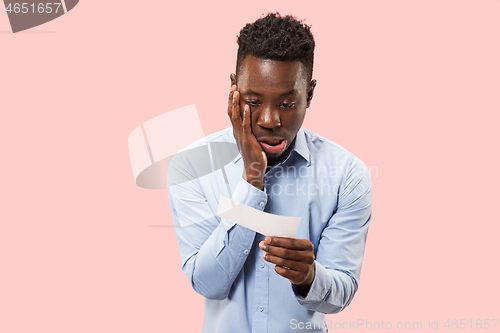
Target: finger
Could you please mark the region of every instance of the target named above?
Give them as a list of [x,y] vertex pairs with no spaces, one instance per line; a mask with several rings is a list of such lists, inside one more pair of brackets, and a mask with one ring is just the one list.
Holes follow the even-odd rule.
[[237,124],[235,121],[236,117],[235,116],[235,95],[233,90],[231,90],[230,94],[230,98],[228,102],[228,115],[229,115],[234,128]]
[[312,251],[304,250],[292,250],[287,248],[271,246],[266,244],[262,242],[258,245],[262,248],[261,249],[272,255],[285,259],[303,262],[311,265],[314,261],[314,254]]
[[303,283],[306,278],[306,277],[303,273],[288,269],[284,268],[280,266],[275,266],[275,271],[280,275],[285,278],[289,279],[291,283],[295,284],[299,284]]
[[242,127],[245,135],[250,135],[252,134],[251,130],[250,113],[250,109],[249,105],[245,104],[244,106],[243,115]]
[[294,250],[314,250],[313,244],[309,240],[284,237],[267,236],[264,242],[269,245],[277,247],[281,247]]
[[230,90],[228,101],[228,110],[227,112],[230,118],[232,118],[232,113],[233,97],[233,90]]
[[239,100],[239,93],[238,91],[234,91],[233,94],[233,114],[234,118],[240,120],[240,124],[242,119],[242,117],[241,119]]
[[236,85],[232,85],[230,91],[228,98],[228,115],[230,115],[230,117],[232,113],[233,99],[233,95],[236,90],[237,90],[237,86]]
[[269,262],[282,267],[286,267],[289,269],[301,272],[306,273],[309,271],[309,265],[306,264],[302,262],[291,260],[286,259],[279,257],[267,253],[263,256],[264,260],[265,260]]

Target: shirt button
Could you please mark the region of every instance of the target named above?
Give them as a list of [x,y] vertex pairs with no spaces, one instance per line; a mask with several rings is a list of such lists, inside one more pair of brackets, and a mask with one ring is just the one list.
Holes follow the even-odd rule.
[[244,250],[243,253],[246,255],[248,255],[249,251],[248,250]]
[[262,263],[259,264],[260,268],[264,268],[265,267],[264,263],[260,262]]
[[260,202],[259,205],[260,207],[264,207],[264,202]]
[[259,306],[258,310],[261,312],[264,310],[263,306]]

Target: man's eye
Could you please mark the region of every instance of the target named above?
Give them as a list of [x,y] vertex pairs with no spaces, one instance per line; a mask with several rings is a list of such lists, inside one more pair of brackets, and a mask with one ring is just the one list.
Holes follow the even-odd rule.
[[258,106],[259,104],[259,102],[257,101],[247,101],[246,103],[251,106]]
[[282,107],[287,108],[291,108],[295,106],[295,103],[284,103],[283,102]]

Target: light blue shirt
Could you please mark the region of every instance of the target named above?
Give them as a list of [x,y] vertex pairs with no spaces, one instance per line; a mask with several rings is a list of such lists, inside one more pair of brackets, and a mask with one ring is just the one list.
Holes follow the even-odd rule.
[[[372,208],[372,187],[368,169],[362,161],[342,147],[302,127],[298,133],[289,156],[265,173],[264,190],[260,190],[248,183],[243,177],[243,160],[238,151],[231,127],[195,142],[177,154],[170,163],[167,176],[169,200],[179,245],[183,271],[190,280],[194,290],[205,297],[204,333],[327,332],[324,313],[336,313],[348,306],[357,290]],[[262,211],[278,215],[302,217],[296,238],[309,240],[314,244],[315,264],[315,278],[305,298],[300,296],[291,282],[275,272],[274,265],[262,259],[264,252],[257,246],[266,236],[216,216],[220,195]]]

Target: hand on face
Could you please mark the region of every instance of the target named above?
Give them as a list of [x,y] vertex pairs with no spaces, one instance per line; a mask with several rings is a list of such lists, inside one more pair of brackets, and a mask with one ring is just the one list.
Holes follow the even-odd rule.
[[236,85],[232,85],[228,102],[228,115],[231,121],[233,129],[233,133],[244,162],[244,172],[243,176],[249,183],[262,190],[263,188],[263,180],[267,164],[267,157],[260,144],[257,140],[252,131],[250,110],[249,106],[245,104],[243,112],[241,112],[240,101],[240,96]]
[[315,266],[314,245],[308,239],[299,239],[282,237],[268,236],[265,240],[259,243],[259,246],[265,253],[263,257],[266,261],[276,264],[275,271],[280,275],[286,278],[298,287],[299,291],[307,293],[314,279],[315,273]]

